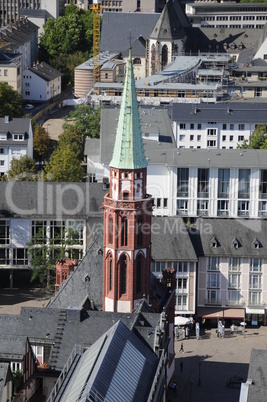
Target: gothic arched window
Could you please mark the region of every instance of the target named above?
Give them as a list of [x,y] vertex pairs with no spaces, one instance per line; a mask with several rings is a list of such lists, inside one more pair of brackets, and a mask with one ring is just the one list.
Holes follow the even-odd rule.
[[121,222],[121,246],[127,246],[128,244],[128,221],[126,217],[122,217]]
[[136,293],[140,293],[141,289],[141,279],[142,265],[142,261],[141,256],[139,256],[136,263]]
[[137,223],[137,246],[141,246],[143,242],[143,222],[142,217],[139,217]]
[[164,45],[162,49],[162,70],[168,63],[168,49],[167,45]]
[[112,244],[113,242],[113,217],[111,216],[109,216],[108,225],[108,240],[109,244]]
[[126,293],[127,289],[127,259],[125,255],[124,254],[121,258],[120,267],[120,293],[121,295]]
[[112,257],[113,256],[109,255],[108,267],[109,269],[109,290],[111,291],[113,287],[112,285],[113,281],[113,266]]

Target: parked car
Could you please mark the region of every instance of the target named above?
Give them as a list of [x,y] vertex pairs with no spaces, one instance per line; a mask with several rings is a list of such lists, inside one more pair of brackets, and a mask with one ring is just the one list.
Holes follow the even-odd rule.
[[34,108],[34,105],[30,104],[26,104],[25,109],[26,110],[30,110]]

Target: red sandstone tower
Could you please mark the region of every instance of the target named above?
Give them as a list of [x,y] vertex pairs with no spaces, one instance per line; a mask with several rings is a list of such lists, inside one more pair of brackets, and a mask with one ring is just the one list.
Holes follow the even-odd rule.
[[149,300],[150,286],[151,233],[152,198],[146,194],[147,163],[144,152],[133,70],[130,50],[126,75],[115,142],[112,159],[110,163],[110,192],[105,196],[103,205],[104,213],[103,267],[103,311],[131,312],[139,301],[145,297]]

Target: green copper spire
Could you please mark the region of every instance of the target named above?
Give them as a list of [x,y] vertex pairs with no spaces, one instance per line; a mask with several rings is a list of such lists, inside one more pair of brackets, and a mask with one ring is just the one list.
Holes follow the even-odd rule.
[[131,54],[131,50],[130,48],[126,69],[126,74],[118,124],[112,159],[109,165],[114,168],[125,169],[134,169],[145,168],[147,167],[147,163],[144,152],[142,136],[140,124],[139,110],[137,100]]

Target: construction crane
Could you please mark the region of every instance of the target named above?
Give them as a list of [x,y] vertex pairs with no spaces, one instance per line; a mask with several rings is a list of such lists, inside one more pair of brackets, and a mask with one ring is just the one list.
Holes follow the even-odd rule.
[[93,80],[94,84],[100,81],[100,20],[101,4],[101,0],[93,0],[93,4],[90,7],[93,13]]

